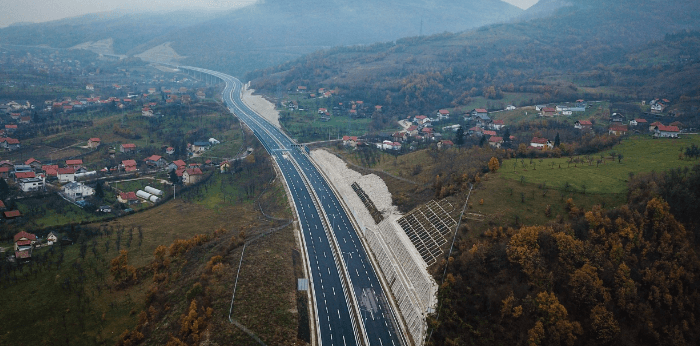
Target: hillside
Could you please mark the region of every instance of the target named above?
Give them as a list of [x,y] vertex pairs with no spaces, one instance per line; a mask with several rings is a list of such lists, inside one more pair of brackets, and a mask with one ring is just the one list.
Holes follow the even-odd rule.
[[54,47],[65,48],[84,43],[114,39],[114,54],[135,55],[169,42],[176,53],[187,58],[182,63],[210,68],[238,75],[258,69],[276,65],[320,49],[348,45],[364,45],[408,36],[429,35],[446,31],[457,32],[489,24],[507,21],[521,14],[522,10],[499,0],[476,1],[394,0],[378,2],[366,0],[359,1],[335,0],[331,1],[309,0],[290,2],[278,0],[268,0],[220,14],[194,14],[191,18],[182,13],[158,15],[122,15],[102,19],[96,15],[43,24],[16,26],[0,29],[0,43],[31,45],[45,44]]
[[[135,47],[161,35],[165,35],[175,29],[192,25],[215,17],[215,13],[184,11],[179,11],[160,13],[123,13],[116,11],[112,12],[91,14],[44,23],[15,25],[0,29],[0,44],[26,45],[30,46],[43,45],[55,48],[68,48],[87,43],[105,42],[111,41],[111,51],[106,53],[124,55]],[[100,49],[99,53],[105,52]]]
[[[654,97],[661,91],[673,97],[693,94],[696,87],[689,83],[680,83],[669,88],[659,88],[655,80],[646,77],[676,75],[680,77],[698,75],[697,61],[690,59],[678,60],[683,53],[678,52],[678,41],[694,41],[697,35],[691,32],[665,37],[667,33],[688,29],[700,29],[700,21],[694,15],[700,8],[697,2],[685,0],[666,1],[662,7],[657,1],[617,2],[599,0],[592,2],[575,2],[570,6],[559,8],[551,16],[522,22],[493,25],[458,34],[442,34],[425,37],[414,37],[370,46],[338,48],[308,56],[272,69],[249,74],[257,90],[276,90],[281,86],[288,89],[303,85],[342,89],[347,96],[384,106],[388,116],[421,114],[445,107],[468,106],[473,98],[481,97],[498,102],[506,91],[540,95],[529,102],[549,102],[583,96],[589,99],[603,97]],[[636,56],[643,52],[657,51],[658,59],[640,59]],[[697,44],[691,43],[687,49],[697,49]],[[667,78],[665,84],[673,84],[673,79]]]

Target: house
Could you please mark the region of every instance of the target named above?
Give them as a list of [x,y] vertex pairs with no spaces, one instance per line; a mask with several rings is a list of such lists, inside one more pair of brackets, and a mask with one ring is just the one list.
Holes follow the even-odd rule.
[[57,172],[57,176],[60,183],[65,183],[75,181],[75,169],[68,167],[66,168],[58,168]]
[[139,202],[139,198],[136,196],[135,192],[127,192],[125,193],[121,193],[117,196],[117,200],[119,203],[126,204],[134,204]]
[[41,171],[43,171],[46,177],[57,177],[59,167],[57,166],[59,165],[44,165],[41,167]]
[[482,118],[484,117],[488,118],[488,111],[485,109],[473,109],[470,113],[471,117],[476,118],[481,116]]
[[491,136],[495,136],[498,134],[494,131],[488,130],[484,130],[483,133],[485,135]]
[[626,125],[611,125],[609,129],[609,134],[612,135],[618,136],[626,134],[628,130]]
[[626,119],[623,114],[617,113],[613,113],[610,118],[610,121],[616,123],[623,123]]
[[190,169],[186,169],[182,174],[183,182],[186,184],[193,184],[198,182],[203,176],[203,172],[198,168],[194,168]]
[[137,164],[135,160],[124,160],[122,161],[122,165],[123,167],[125,172],[132,172],[137,170]]
[[94,85],[92,84],[87,84],[85,88],[87,90],[94,91],[95,89]]
[[671,126],[657,125],[654,132],[653,136],[659,138],[678,138],[678,135],[680,131],[678,127],[676,126]]
[[357,136],[343,136],[343,145],[353,147],[353,148],[357,146]]
[[496,136],[491,136],[488,141],[489,145],[496,148],[500,148],[502,144],[504,141],[502,137]]
[[307,91],[307,87],[306,86],[302,86],[301,85],[297,86],[297,92],[302,93]]
[[662,126],[664,125],[660,122],[657,121],[650,124],[649,129],[650,132],[654,132],[656,129],[656,127],[660,125]]
[[475,116],[474,116],[479,126],[484,127],[488,126],[491,122],[491,118],[487,115],[483,114],[479,114]]
[[449,111],[446,109],[440,109],[437,113],[437,118],[440,119],[449,119],[450,115]]
[[6,211],[3,213],[5,218],[8,219],[12,219],[17,218],[22,216],[20,211],[18,210],[13,210],[9,211]]
[[20,116],[19,123],[22,124],[29,124],[31,121],[31,116],[22,116],[21,118]]
[[494,120],[491,124],[491,128],[498,131],[505,127],[505,125],[504,120]]
[[61,235],[58,232],[52,231],[47,235],[46,239],[48,245],[52,245],[57,242],[61,239]]
[[5,131],[8,133],[14,133],[18,128],[18,126],[14,124],[7,124],[9,125],[5,125]]
[[126,144],[121,144],[120,147],[120,152],[125,153],[132,153],[136,151],[136,145],[132,143],[128,143]]
[[533,137],[530,143],[530,146],[534,148],[543,148],[541,149],[548,148],[552,148],[553,146],[552,142],[549,140],[545,138],[535,137]]
[[587,105],[587,103],[582,99],[578,99],[580,100],[576,100],[576,102],[574,106],[569,109],[570,111],[575,112],[585,112]]
[[508,105],[506,108],[507,111],[515,110],[517,108],[513,105]]
[[174,155],[175,153],[175,148],[171,147],[167,147],[165,152],[166,152],[167,155]]
[[413,122],[419,125],[423,124],[427,118],[427,117],[423,115],[419,115],[414,117]]
[[655,114],[662,113],[665,109],[666,107],[667,106],[660,101],[658,101],[651,105],[651,113]]
[[328,110],[325,108],[319,108],[318,110],[318,114],[319,114],[323,115],[328,114]]
[[20,148],[20,142],[18,139],[14,139],[9,137],[3,137],[5,138],[0,138],[0,147],[4,148],[10,151],[16,150]]
[[19,179],[19,183],[20,189],[24,192],[31,192],[43,190],[45,188],[45,184],[44,179],[34,177],[36,178],[27,178]]
[[588,120],[577,120],[574,125],[574,128],[579,129],[591,129],[592,127],[592,122]]
[[192,152],[200,152],[208,150],[211,146],[211,143],[208,141],[197,141],[192,144],[191,149]]
[[442,140],[437,143],[437,148],[440,149],[448,149],[453,147],[454,145],[454,143],[450,140]]
[[37,241],[36,235],[29,233],[25,231],[21,231],[14,236],[14,244],[15,242],[14,249],[16,251],[26,251],[31,250],[33,246]]
[[556,115],[557,113],[556,109],[551,107],[545,107],[541,109],[541,116],[548,117],[552,117]]
[[483,129],[480,127],[476,126],[468,129],[468,134],[471,135],[475,134],[479,135],[483,135]]
[[90,138],[87,143],[88,148],[96,148],[100,146],[101,142],[100,138]]
[[72,168],[77,169],[83,165],[83,163],[82,159],[69,159],[71,160],[66,160],[66,166]]
[[630,125],[633,126],[645,126],[647,125],[647,121],[648,120],[639,118],[640,119],[636,119],[630,120]]
[[182,160],[174,160],[168,167],[168,169],[169,171],[175,169],[182,169],[186,168],[187,164]]
[[76,182],[70,182],[64,186],[62,190],[62,194],[67,198],[74,201],[80,201],[87,197],[91,196],[95,194],[95,189],[86,185],[82,183]]
[[414,136],[418,134],[418,126],[414,125],[410,125],[406,130],[406,132],[410,135]]
[[23,164],[31,166],[33,169],[37,170],[41,168],[42,166],[41,162],[40,161],[35,159],[36,158],[31,158],[24,162],[26,163]]
[[0,178],[7,178],[9,177],[9,173],[11,169],[11,167],[3,166],[1,167],[0,168]]
[[163,168],[167,165],[167,161],[160,156],[158,155],[152,155],[144,160],[147,166],[152,166],[159,168]]
[[143,109],[142,107],[142,116],[149,117],[153,117],[154,115],[153,111],[148,107],[144,107]]

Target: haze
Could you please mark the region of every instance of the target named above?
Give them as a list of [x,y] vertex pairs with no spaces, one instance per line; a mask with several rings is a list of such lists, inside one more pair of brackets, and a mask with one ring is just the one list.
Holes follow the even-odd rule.
[[[154,0],[147,2],[136,0],[104,0],[100,1],[86,0],[31,0],[27,1],[5,0],[0,0],[2,10],[0,14],[0,27],[5,27],[14,23],[28,23],[43,22],[78,16],[90,13],[96,13],[114,11],[134,12],[174,10],[192,8],[203,10],[225,10],[253,3],[257,0],[221,0],[217,1],[207,0],[192,1],[184,0]],[[524,9],[528,8],[539,0],[503,0]]]

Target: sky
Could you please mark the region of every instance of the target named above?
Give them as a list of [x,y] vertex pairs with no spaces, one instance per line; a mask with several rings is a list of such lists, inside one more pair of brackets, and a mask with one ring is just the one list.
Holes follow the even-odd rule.
[[[42,22],[94,13],[105,12],[117,10],[132,11],[161,11],[165,9],[172,10],[186,8],[196,8],[212,10],[221,9],[229,9],[254,2],[254,0],[132,0],[0,0],[0,27],[5,27],[13,23],[30,22]],[[533,5],[539,0],[502,0],[524,9]]]

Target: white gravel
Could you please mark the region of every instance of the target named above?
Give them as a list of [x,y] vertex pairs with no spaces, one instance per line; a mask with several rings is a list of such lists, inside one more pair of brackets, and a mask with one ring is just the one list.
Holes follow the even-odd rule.
[[370,214],[351,186],[355,181],[359,184],[385,218],[387,218],[391,215],[401,215],[397,207],[392,204],[392,199],[391,194],[383,180],[375,174],[363,175],[347,167],[347,165],[344,161],[333,154],[321,149],[311,151],[311,156],[329,178],[335,187],[351,209],[359,223],[364,227],[375,227],[377,226]]
[[279,121],[279,111],[275,109],[275,105],[264,98],[260,95],[253,95],[254,89],[245,88],[242,92],[242,99],[245,104],[253,110],[272,123],[275,127],[281,128]]

